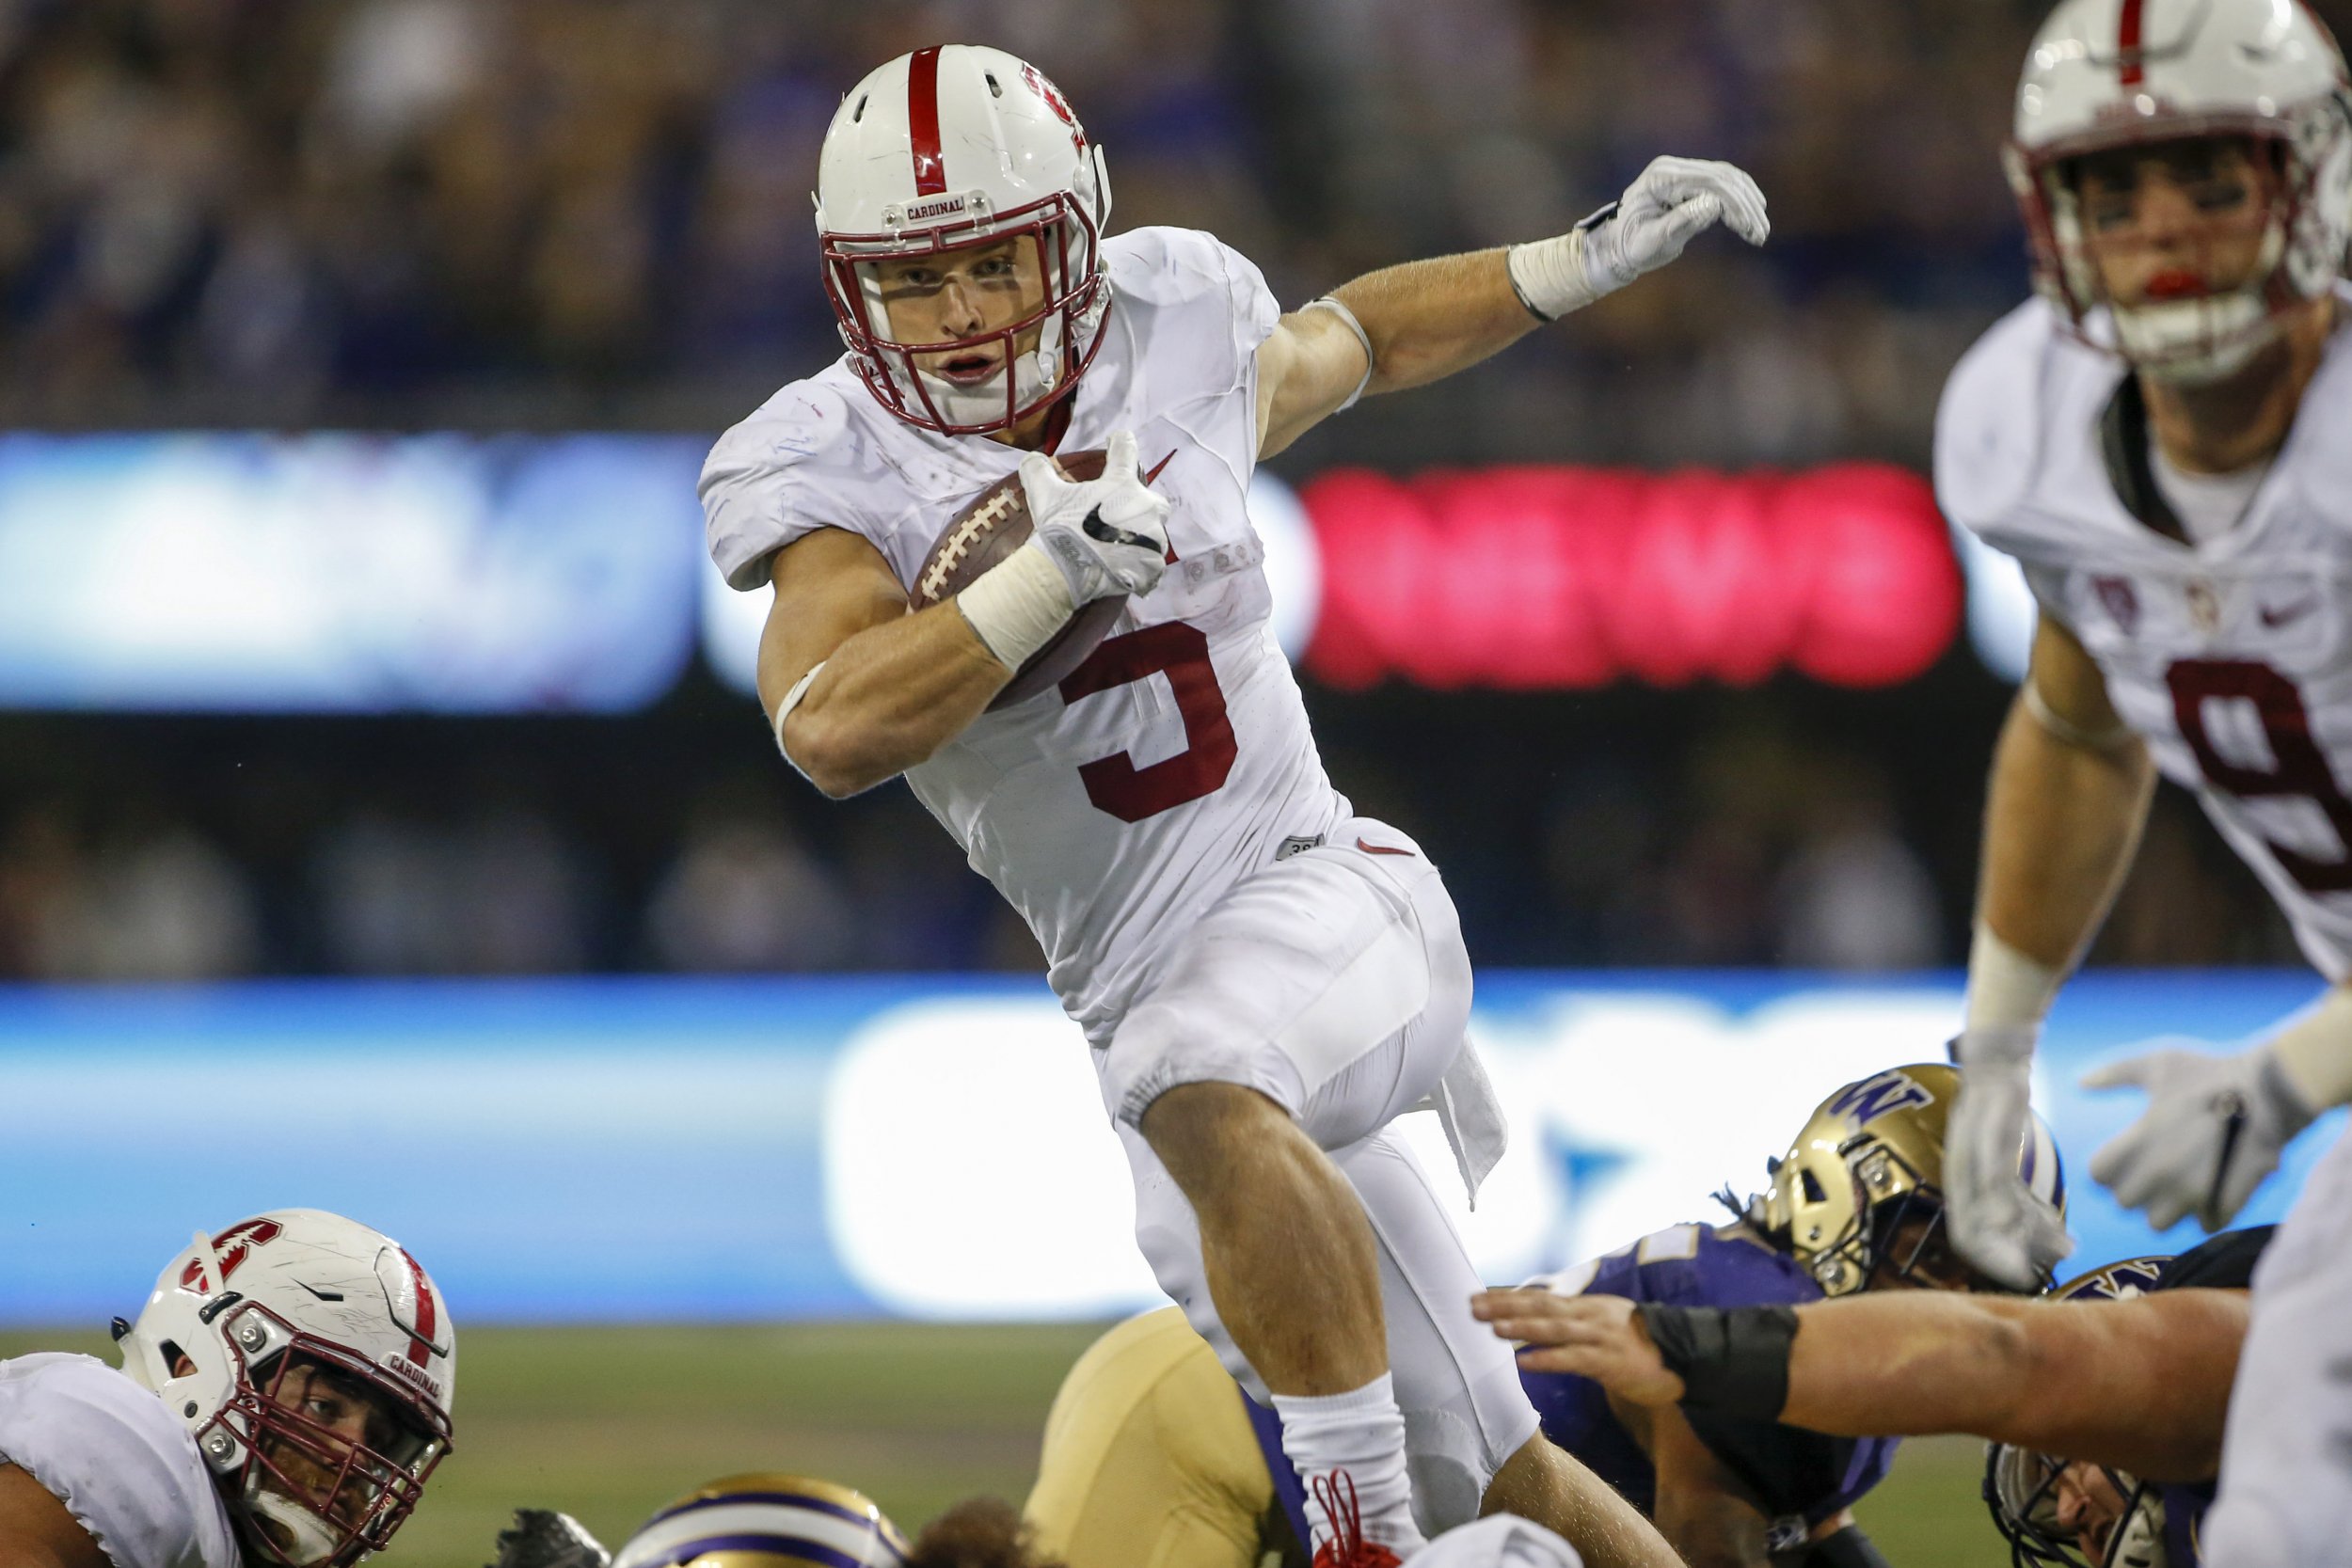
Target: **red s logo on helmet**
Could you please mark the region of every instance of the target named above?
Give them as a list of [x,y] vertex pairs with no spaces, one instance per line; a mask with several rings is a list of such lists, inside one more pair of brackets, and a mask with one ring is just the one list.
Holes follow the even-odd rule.
[[1083,152],[1087,145],[1085,136],[1073,113],[1054,85],[1032,67],[1024,65],[1025,81],[1047,105],[1049,109],[1070,128],[1074,148]]
[[[215,1288],[222,1288],[241,1264],[251,1247],[267,1244],[281,1235],[282,1227],[276,1220],[262,1218],[243,1222],[229,1228],[213,1239],[214,1253],[217,1257],[222,1278]],[[183,1290],[203,1291],[204,1260],[201,1257],[189,1260],[180,1275],[179,1284]]]

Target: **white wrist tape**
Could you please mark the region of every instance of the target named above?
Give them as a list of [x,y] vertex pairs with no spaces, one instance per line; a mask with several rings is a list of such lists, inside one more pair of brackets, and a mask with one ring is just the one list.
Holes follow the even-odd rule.
[[1063,628],[1076,610],[1066,578],[1035,536],[957,594],[954,603],[993,657],[1009,672],[1016,672]]
[[820,661],[807,672],[787,690],[772,716],[771,726],[778,749],[789,766],[805,778],[810,776],[791,755],[785,740],[785,726],[789,716],[800,704],[824,667],[826,661]]
[[2352,993],[2341,986],[2332,988],[2317,1005],[2295,1019],[2274,1038],[2270,1047],[2289,1082],[2314,1111],[2352,1101]]
[[1584,256],[1587,233],[1581,227],[1556,238],[1512,245],[1505,255],[1509,277],[1522,303],[1539,318],[1549,323],[1601,297],[1587,277]]
[[1969,1030],[2038,1025],[2049,1009],[2064,975],[2060,970],[2040,962],[2006,942],[1980,919],[1975,926],[1968,963],[1965,1023]]
[[1364,371],[1355,388],[1334,412],[1343,412],[1354,406],[1367,388],[1375,369],[1375,354],[1368,334],[1359,319],[1348,306],[1334,297],[1326,295],[1308,302],[1300,310],[1323,309],[1335,314],[1351,331],[1361,345],[1365,359]]

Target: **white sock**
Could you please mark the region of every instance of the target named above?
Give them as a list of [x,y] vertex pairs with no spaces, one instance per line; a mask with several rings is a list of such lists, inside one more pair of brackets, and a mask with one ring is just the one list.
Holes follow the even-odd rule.
[[[1334,1535],[1334,1523],[1314,1497],[1316,1480],[1343,1470],[1352,1487],[1365,1539],[1387,1545],[1402,1556],[1424,1543],[1410,1512],[1410,1485],[1406,1465],[1404,1421],[1394,1397],[1391,1374],[1387,1373],[1352,1392],[1318,1397],[1272,1394],[1274,1408],[1281,1419],[1283,1449],[1311,1493],[1310,1520],[1315,1537],[1309,1549],[1319,1549]],[[1341,1486],[1341,1507],[1345,1509],[1347,1486]]]

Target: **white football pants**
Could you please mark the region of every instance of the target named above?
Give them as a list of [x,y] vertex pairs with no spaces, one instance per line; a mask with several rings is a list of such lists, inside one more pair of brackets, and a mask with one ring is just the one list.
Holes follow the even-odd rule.
[[1356,1188],[1375,1234],[1393,1384],[1405,1421],[1417,1521],[1427,1535],[1470,1520],[1499,1466],[1538,1431],[1508,1346],[1470,1317],[1469,1299],[1483,1285],[1428,1178],[1386,1123],[1422,1101],[1464,1048],[1471,976],[1456,914],[1435,868],[1406,836],[1375,820],[1345,818],[1319,847],[1279,861],[1236,883],[1196,925],[1175,938],[1168,962],[1121,1021],[1097,1064],[1136,1180],[1137,1240],[1162,1286],[1234,1376],[1263,1403],[1268,1391],[1219,1323],[1207,1289],[1195,1214],[1136,1127],[1146,1107],[1168,1088],[1190,1082],[1232,1082],[1257,1089],[1287,1108]]

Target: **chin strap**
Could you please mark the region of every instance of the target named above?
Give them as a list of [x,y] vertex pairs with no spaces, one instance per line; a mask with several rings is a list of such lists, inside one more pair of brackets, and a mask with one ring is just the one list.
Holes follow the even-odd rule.
[[342,1538],[311,1510],[264,1486],[254,1491],[246,1506],[262,1524],[273,1548],[289,1562],[303,1568],[330,1561],[341,1545]]

